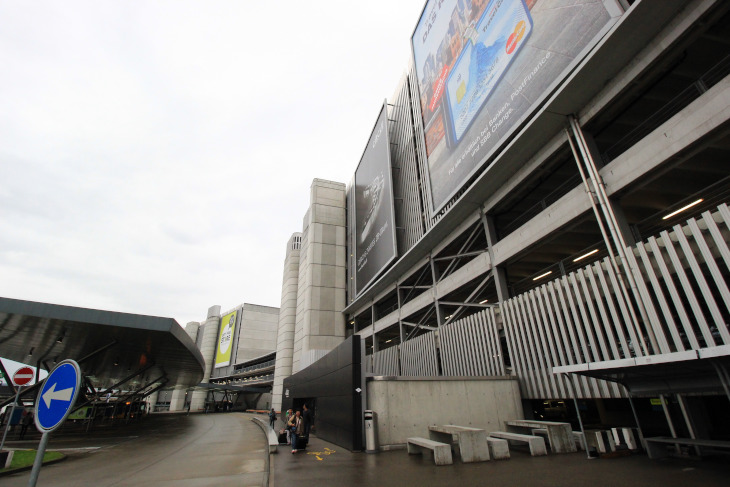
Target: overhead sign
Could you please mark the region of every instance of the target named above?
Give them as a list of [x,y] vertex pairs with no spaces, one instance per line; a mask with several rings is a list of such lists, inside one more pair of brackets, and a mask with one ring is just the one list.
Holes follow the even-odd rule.
[[237,310],[231,313],[222,317],[220,326],[216,356],[215,361],[215,368],[226,366],[231,363],[232,345],[235,329]]
[[53,431],[64,422],[73,407],[80,389],[81,373],[78,364],[72,360],[64,360],[53,369],[46,379],[36,399],[35,418],[36,427],[42,432],[47,433]]
[[372,133],[356,170],[354,184],[355,216],[351,231],[354,241],[356,263],[355,274],[356,295],[362,291],[396,258],[397,250],[395,227],[393,190],[390,157],[390,147],[388,133],[387,104],[384,103]]
[[411,39],[419,92],[433,211],[441,209],[487,161],[493,158],[504,144],[527,119],[535,113],[592,45],[598,41],[602,32],[615,16],[616,0],[474,0],[428,0]]
[[35,376],[33,369],[29,367],[22,367],[14,373],[12,378],[14,385],[19,386],[26,385],[32,381]]

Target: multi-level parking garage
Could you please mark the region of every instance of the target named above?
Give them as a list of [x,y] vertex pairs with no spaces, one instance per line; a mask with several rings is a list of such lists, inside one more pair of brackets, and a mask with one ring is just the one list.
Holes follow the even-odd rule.
[[[397,257],[365,286],[357,286],[356,229],[349,228],[347,334],[359,334],[366,342],[366,365],[374,376],[480,377],[510,374],[517,377],[525,414],[549,414],[576,415],[567,399],[582,398],[586,415],[597,422],[610,422],[611,415],[634,422],[627,398],[632,397],[646,428],[724,439],[730,438],[730,428],[722,412],[730,398],[730,306],[729,277],[730,115],[730,5],[720,1],[613,2],[574,2],[574,19],[594,22],[575,28],[569,17],[550,52],[561,54],[560,39],[574,29],[583,49],[532,98],[532,107],[513,116],[512,125],[450,192],[439,187],[444,176],[433,163],[441,135],[423,121],[439,110],[423,92],[429,72],[412,64],[387,107]],[[524,51],[542,42],[541,22],[555,22],[556,5],[549,0],[525,3],[534,25]],[[520,75],[505,74],[506,95],[517,93],[538,68],[521,67]],[[348,217],[356,222],[357,174],[349,192]],[[487,129],[505,117],[499,110],[481,116]],[[453,2],[468,15],[481,2]],[[447,126],[446,146],[455,144],[456,130]],[[459,17],[454,13],[448,29],[458,31]],[[587,11],[599,7],[606,10],[592,18]]]

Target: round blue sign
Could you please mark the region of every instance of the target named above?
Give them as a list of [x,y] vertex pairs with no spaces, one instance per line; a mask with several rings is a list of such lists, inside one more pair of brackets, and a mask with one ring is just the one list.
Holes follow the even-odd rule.
[[74,360],[64,360],[53,369],[46,379],[36,399],[35,420],[37,428],[43,432],[50,432],[62,424],[71,411],[79,391],[81,375],[79,365]]

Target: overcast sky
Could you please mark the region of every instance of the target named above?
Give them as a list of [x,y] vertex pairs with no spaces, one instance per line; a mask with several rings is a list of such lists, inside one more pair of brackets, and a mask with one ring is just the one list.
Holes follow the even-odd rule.
[[391,98],[410,58],[410,38],[425,0],[313,1],[36,1],[4,0],[0,8],[0,296],[92,308],[171,317],[183,324],[204,319],[208,307],[219,303],[224,311],[244,302],[279,307],[285,246],[292,232],[300,231],[313,177],[349,183],[385,98]]

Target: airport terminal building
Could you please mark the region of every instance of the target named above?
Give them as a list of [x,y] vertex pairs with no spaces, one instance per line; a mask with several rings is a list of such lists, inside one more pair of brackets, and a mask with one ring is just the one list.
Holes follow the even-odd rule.
[[[288,242],[280,311],[273,396],[275,408],[315,402],[318,428],[354,435],[346,443],[357,449],[359,425],[346,425],[368,408],[378,412],[381,444],[400,444],[413,432],[403,425],[459,420],[457,424],[499,423],[513,416],[576,419],[576,405],[584,423],[640,426],[651,433],[730,440],[730,424],[724,415],[730,395],[730,208],[730,121],[730,4],[722,1],[692,1],[558,0],[427,1],[412,35],[413,58],[393,96],[373,111],[374,126],[349,185],[315,179],[302,230]],[[340,404],[335,414],[322,404]]]

